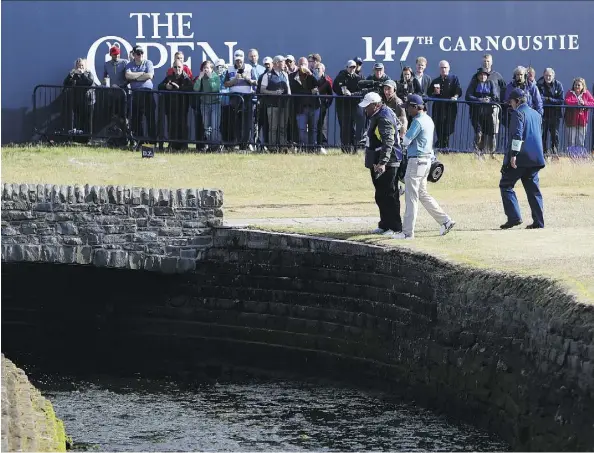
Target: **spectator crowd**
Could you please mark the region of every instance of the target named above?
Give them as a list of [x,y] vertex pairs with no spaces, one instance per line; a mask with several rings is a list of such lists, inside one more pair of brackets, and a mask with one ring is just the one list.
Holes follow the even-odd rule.
[[[390,78],[381,62],[375,62],[367,78],[364,73],[364,63],[360,57],[348,61],[334,79],[327,74],[321,55],[314,53],[298,59],[291,55],[260,58],[257,49],[249,49],[246,60],[243,50],[236,50],[231,65],[222,60],[201,62],[197,75],[187,66],[183,52],[175,52],[173,64],[160,84],[154,81],[154,67],[141,46],[135,46],[125,59],[118,44],[110,48],[111,59],[104,64],[102,81],[95,81],[83,58],[78,58],[64,82],[70,133],[92,135],[95,114],[124,121],[134,143],[156,142],[159,117],[166,118],[168,145],[173,149],[185,149],[191,141],[200,149],[222,150],[225,144],[233,144],[236,149],[286,150],[297,147],[324,154],[329,144],[328,135],[329,109],[333,102],[340,131],[341,149],[345,152],[354,152],[365,145],[368,120],[358,104],[364,94],[375,90],[404,126],[400,132],[403,136],[411,120],[403,106],[409,95],[415,94],[432,103],[431,115],[435,125],[435,150],[449,150],[461,103],[469,105],[469,117],[474,133],[473,149],[479,156],[496,153],[499,131],[507,125],[510,93],[516,88],[523,89],[529,105],[541,115],[543,123],[542,141],[547,154],[554,156],[560,152],[560,127],[565,127],[565,146],[586,147],[590,109],[594,109],[594,100],[583,77],[576,77],[567,91],[556,77],[553,68],[546,68],[537,80],[535,68],[517,66],[508,82],[493,66],[493,57],[486,53],[465,91],[446,60],[438,62],[439,76],[432,77],[426,73],[427,58],[417,57],[415,67],[404,66],[398,78]],[[98,95],[93,87],[99,85],[121,90],[106,90],[108,110],[95,108]],[[194,120],[195,139],[191,138],[190,117]]]

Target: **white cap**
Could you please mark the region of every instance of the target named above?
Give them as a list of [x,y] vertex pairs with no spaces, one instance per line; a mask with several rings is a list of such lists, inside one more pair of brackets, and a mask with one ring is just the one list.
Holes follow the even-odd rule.
[[219,59],[218,61],[217,59],[216,66],[226,66],[225,60],[223,59]]
[[289,54],[289,56],[288,54],[285,58],[285,60],[289,60],[294,62],[296,61],[294,56],[293,56]]
[[273,62],[272,58],[268,56],[263,59],[263,64],[267,64],[268,63],[272,64]]
[[348,68],[354,66],[356,66],[356,62],[353,60],[348,60],[346,66]]
[[243,59],[244,57],[244,52],[241,50],[236,50],[234,54],[234,58],[236,59],[240,58]]
[[371,92],[366,94],[362,101],[358,104],[360,108],[365,108],[371,104],[374,103],[378,103],[382,102],[381,96],[376,92]]

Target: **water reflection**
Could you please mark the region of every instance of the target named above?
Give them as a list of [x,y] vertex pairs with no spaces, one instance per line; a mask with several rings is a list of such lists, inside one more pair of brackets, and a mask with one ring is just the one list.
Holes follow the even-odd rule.
[[91,379],[46,377],[33,381],[51,401],[79,449],[109,451],[286,451],[325,450],[355,451],[366,450],[446,451],[483,451],[504,450],[508,447],[493,436],[467,425],[456,424],[423,409],[392,400],[383,395],[349,388],[317,383],[282,380],[264,380],[252,378],[243,382],[184,384],[144,379],[116,379],[103,377]]

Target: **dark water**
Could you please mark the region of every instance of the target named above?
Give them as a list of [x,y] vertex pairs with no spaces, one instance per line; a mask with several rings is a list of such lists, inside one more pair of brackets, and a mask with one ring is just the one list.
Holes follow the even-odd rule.
[[46,376],[32,381],[54,405],[57,414],[65,423],[68,434],[73,437],[76,449],[103,451],[282,451],[326,450],[355,451],[367,450],[446,451],[482,451],[507,450],[507,446],[495,437],[467,425],[450,422],[445,418],[408,404],[392,400],[384,395],[351,388],[319,383],[253,378],[239,382],[183,384],[137,378],[117,379],[104,377],[88,379]]

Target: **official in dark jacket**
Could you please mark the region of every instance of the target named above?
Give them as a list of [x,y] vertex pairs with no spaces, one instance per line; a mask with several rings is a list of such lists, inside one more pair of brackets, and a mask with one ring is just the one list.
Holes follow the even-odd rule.
[[508,221],[499,227],[503,229],[508,229],[521,224],[522,220],[517,198],[514,190],[514,186],[518,180],[522,181],[532,213],[533,223],[525,228],[530,229],[544,228],[543,201],[539,186],[539,172],[545,165],[542,141],[542,116],[527,104],[527,97],[525,91],[515,88],[509,95],[509,103],[512,110],[510,124],[511,146],[504,158],[501,172],[502,176],[499,183],[504,210]]
[[428,98],[441,99],[438,101],[433,101],[432,118],[434,122],[437,138],[435,148],[440,149],[448,149],[450,137],[453,134],[457,115],[457,99],[463,95],[458,77],[449,73],[450,67],[447,61],[444,60],[440,62],[440,76],[432,81],[428,91]]
[[383,105],[380,95],[375,92],[367,93],[359,105],[364,111],[369,120],[365,153],[365,166],[370,169],[371,176],[375,189],[375,200],[380,212],[380,220],[377,228],[372,233],[390,235],[402,231],[402,222],[400,212],[400,204],[396,173],[402,159],[402,153],[399,138],[398,131],[401,126],[396,114],[388,107]]
[[[562,83],[555,79],[555,71],[551,68],[546,68],[542,76],[536,83],[544,104],[544,109],[542,131],[542,138],[545,154],[549,153],[556,156],[558,152],[559,140],[559,131],[560,121],[562,117],[562,106],[564,103],[565,95]],[[550,135],[551,141],[551,148],[547,148],[547,136]]]

